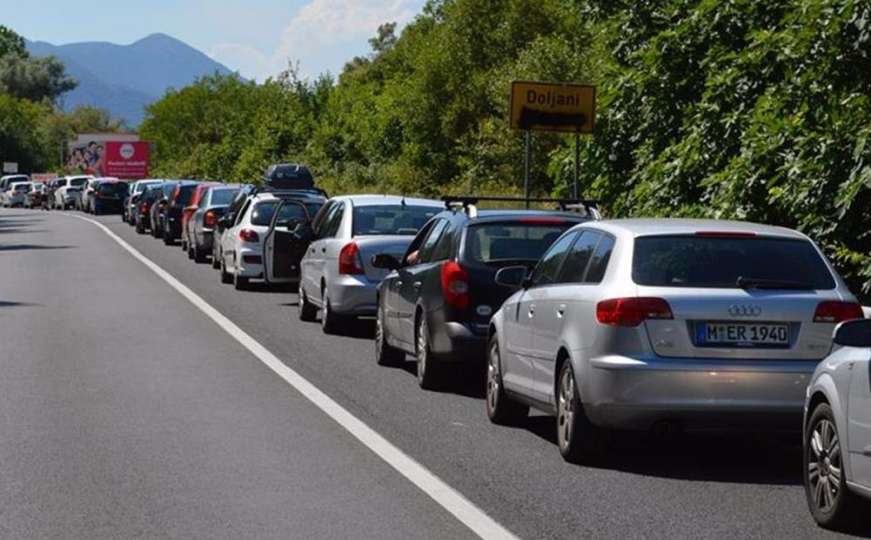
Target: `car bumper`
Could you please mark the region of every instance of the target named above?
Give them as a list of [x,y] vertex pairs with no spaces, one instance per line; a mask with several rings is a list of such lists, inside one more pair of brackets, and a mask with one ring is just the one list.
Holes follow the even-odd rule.
[[[247,278],[262,279],[263,275],[262,252],[260,248],[241,248],[238,252],[238,259],[236,262],[236,271],[239,276]],[[261,263],[250,262],[250,257],[261,257]]]
[[590,361],[590,368],[580,376],[585,410],[593,423],[602,426],[625,429],[647,429],[660,422],[675,422],[692,429],[721,428],[772,427],[800,432],[806,388],[817,365],[815,361],[737,361],[728,363],[698,359],[664,359],[642,360],[616,355],[595,358]]
[[371,281],[364,276],[344,275],[328,284],[329,297],[331,309],[335,312],[343,315],[356,316],[374,316],[377,310],[376,300],[377,296],[377,287],[380,282]]
[[12,205],[22,205],[26,202],[26,198],[23,196],[12,196],[7,198],[7,204]]
[[208,251],[212,250],[213,246],[214,236],[213,231],[201,231],[197,240],[195,233],[195,241],[200,249]]
[[430,314],[429,326],[431,334],[431,343],[432,353],[437,356],[440,361],[451,362],[472,362],[476,361],[485,362],[485,357],[487,341],[487,326],[476,327],[469,324],[452,321],[444,321],[440,312]]

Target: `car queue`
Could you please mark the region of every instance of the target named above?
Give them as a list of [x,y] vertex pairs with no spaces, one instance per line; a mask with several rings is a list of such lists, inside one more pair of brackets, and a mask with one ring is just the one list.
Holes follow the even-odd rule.
[[[69,177],[52,180],[41,188],[40,203],[44,208],[77,208],[94,213],[117,211],[135,230],[180,247],[195,263],[211,262],[221,281],[244,291],[253,283],[297,288],[299,320],[320,322],[325,334],[344,333],[359,317],[374,318],[374,358],[380,366],[415,360],[418,386],[432,390],[477,376],[485,387],[485,412],[494,424],[509,425],[523,421],[531,408],[553,415],[558,449],[567,462],[586,462],[606,452],[613,431],[664,429],[759,429],[803,432],[803,476],[809,508],[818,524],[835,528],[859,521],[871,495],[871,320],[816,244],[804,234],[785,228],[734,221],[669,219],[603,219],[594,201],[541,199],[534,202],[554,209],[517,210],[517,198],[451,197],[435,200],[388,195],[331,196],[316,187],[309,169],[297,164],[272,165],[259,186],[151,178],[129,184],[115,179]],[[24,204],[18,193],[28,178],[4,179],[0,180],[3,205]]]

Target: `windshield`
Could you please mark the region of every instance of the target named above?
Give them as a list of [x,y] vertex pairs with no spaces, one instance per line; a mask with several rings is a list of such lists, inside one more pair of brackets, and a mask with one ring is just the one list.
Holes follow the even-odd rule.
[[442,209],[435,207],[392,204],[394,205],[378,205],[356,206],[353,211],[353,236],[380,235],[413,235],[432,217]]
[[551,245],[555,241],[569,228],[576,224],[568,221],[564,223],[544,224],[528,224],[512,222],[502,223],[489,223],[470,226],[467,233],[465,248],[465,257],[473,261],[486,263],[509,260],[537,261]]
[[81,186],[85,184],[88,180],[83,178],[79,178],[77,179],[73,179],[70,181],[70,185],[73,186]]
[[210,205],[227,205],[232,201],[236,194],[240,190],[236,189],[232,189],[225,188],[221,189],[213,189],[210,200]]
[[765,238],[703,237],[695,236],[656,236],[636,238],[633,262],[633,281],[640,285],[671,287],[697,287],[740,288],[739,277],[745,281],[776,284],[783,283],[783,287],[773,286],[769,288],[788,288],[792,284],[818,290],[835,288],[835,281],[824,261],[811,243],[804,240]]
[[252,211],[251,218],[251,225],[268,226],[271,221],[277,205],[279,201],[273,200],[271,201],[265,201],[257,204]]

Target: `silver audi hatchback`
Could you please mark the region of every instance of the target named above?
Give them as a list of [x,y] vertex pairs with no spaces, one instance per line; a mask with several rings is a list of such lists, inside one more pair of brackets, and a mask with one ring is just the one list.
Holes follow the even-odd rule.
[[833,328],[841,321],[863,317],[860,305],[815,244],[804,235],[789,229],[747,223],[711,220],[637,219],[592,222],[574,227],[557,240],[528,276],[522,268],[505,268],[495,277],[500,284],[520,287],[493,317],[490,330],[486,409],[494,423],[512,422],[527,414],[530,405],[556,415],[559,450],[566,459],[575,461],[601,448],[609,429],[648,429],[659,424],[694,429],[761,427],[801,431],[805,390],[817,364],[831,352]]

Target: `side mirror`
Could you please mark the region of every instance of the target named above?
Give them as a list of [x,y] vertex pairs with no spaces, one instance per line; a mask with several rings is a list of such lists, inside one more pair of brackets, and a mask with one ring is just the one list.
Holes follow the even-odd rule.
[[513,288],[526,287],[527,285],[527,277],[528,271],[526,266],[510,266],[498,270],[495,276],[495,282],[500,285]]
[[859,319],[844,322],[838,325],[835,330],[833,340],[835,344],[848,347],[871,348],[871,319]]
[[371,261],[373,267],[390,270],[395,270],[401,267],[401,263],[393,255],[382,253],[373,256]]

